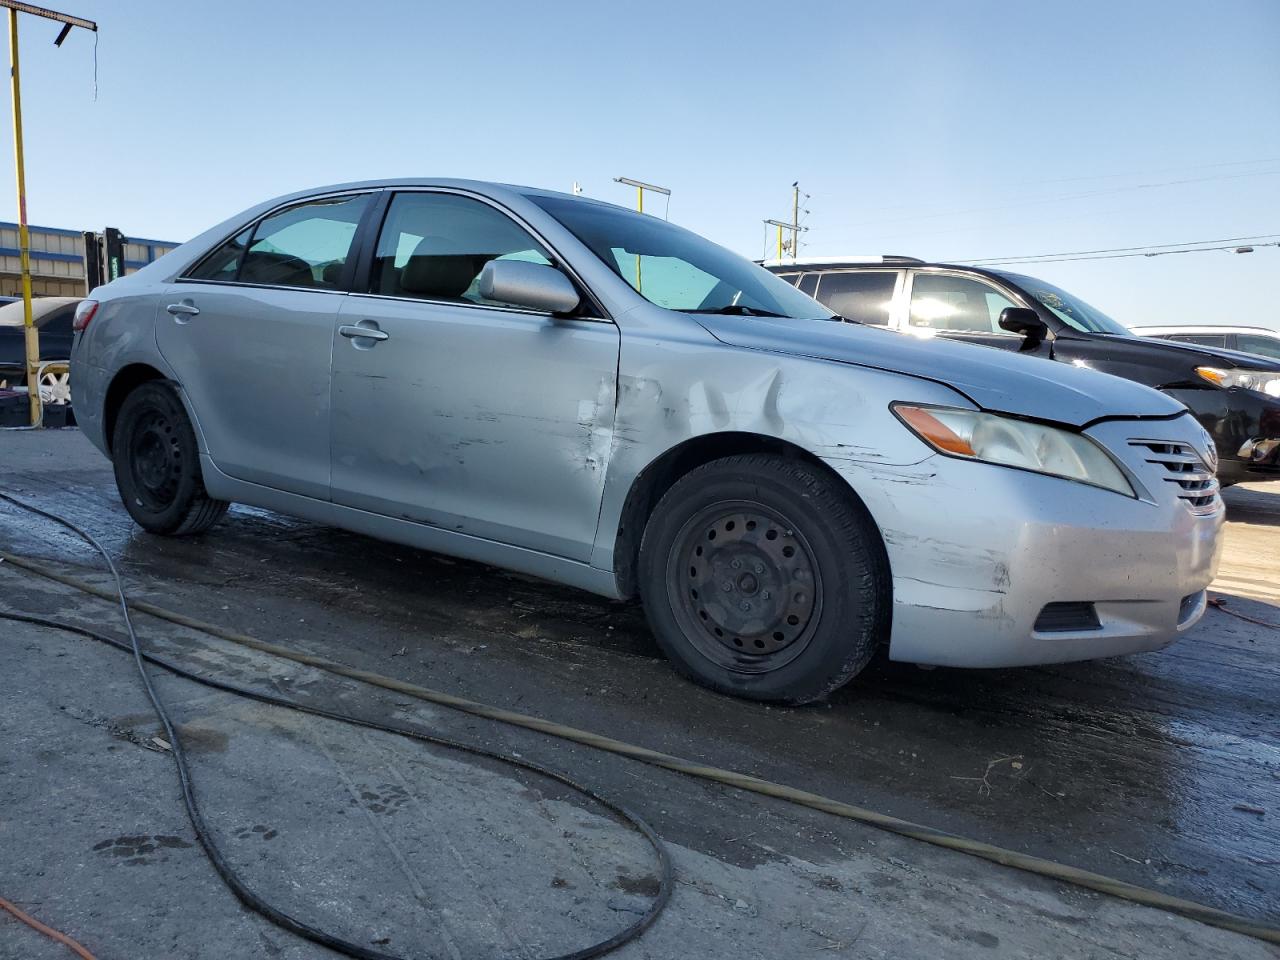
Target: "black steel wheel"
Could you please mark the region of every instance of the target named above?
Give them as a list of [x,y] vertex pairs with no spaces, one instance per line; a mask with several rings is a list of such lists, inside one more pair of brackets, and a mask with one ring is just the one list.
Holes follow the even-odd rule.
[[719,459],[690,472],[671,488],[656,507],[642,539],[640,567],[642,599],[660,646],[684,674],[714,689],[756,699],[799,703],[819,699],[861,671],[888,629],[890,584],[882,539],[864,507],[841,481],[815,465],[777,456],[751,455]]
[[154,380],[142,384],[126,397],[117,416],[112,441],[112,455],[115,477],[125,507],[136,522],[149,532],[170,535],[182,535],[204,532],[226,512],[228,503],[209,497],[204,487],[195,435],[175,388],[168,381]]

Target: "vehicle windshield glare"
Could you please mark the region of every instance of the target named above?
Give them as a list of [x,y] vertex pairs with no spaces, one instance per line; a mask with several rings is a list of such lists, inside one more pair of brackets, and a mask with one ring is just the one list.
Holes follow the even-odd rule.
[[556,219],[619,276],[653,304],[674,311],[810,319],[831,319],[830,311],[763,268],[691,232],[659,219],[599,202],[531,193],[528,198]]
[[1101,311],[1057,287],[1034,277],[1001,271],[999,274],[1014,282],[1069,326],[1082,332],[1127,336],[1134,336],[1127,328]]

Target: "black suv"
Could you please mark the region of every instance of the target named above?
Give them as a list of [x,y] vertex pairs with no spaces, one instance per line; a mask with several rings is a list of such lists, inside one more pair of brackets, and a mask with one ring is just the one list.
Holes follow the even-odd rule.
[[1138,337],[1107,315],[1054,285],[1026,275],[979,267],[928,263],[908,257],[888,256],[842,260],[804,260],[763,264],[847,320],[886,327],[912,336],[941,336],[1088,367],[1155,387],[1185,404],[1213,437],[1220,460],[1218,475],[1222,484],[1280,478],[1280,362],[1255,355],[1198,345]]

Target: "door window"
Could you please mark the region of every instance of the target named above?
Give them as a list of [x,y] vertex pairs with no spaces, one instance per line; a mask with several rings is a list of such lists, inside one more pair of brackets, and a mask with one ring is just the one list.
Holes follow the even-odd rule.
[[971,278],[951,275],[923,273],[914,273],[910,305],[910,327],[970,333],[1013,335],[999,329],[998,320],[1003,309],[1018,306],[989,284]]
[[241,262],[237,279],[243,283],[322,289],[338,289],[359,221],[370,201],[370,194],[308,201],[273,214],[258,223],[248,249]]
[[227,241],[199,263],[187,274],[188,278],[198,280],[235,281],[242,256],[249,243],[253,228],[248,228]]
[[779,273],[781,274],[776,274],[779,278],[793,285],[795,285],[799,276],[799,273]]
[[1174,341],[1221,348],[1227,348],[1227,335],[1187,335],[1171,335],[1166,338]]
[[817,299],[838,315],[866,324],[888,325],[898,273],[891,271],[860,271],[856,272],[839,272],[823,274],[819,284]]
[[507,215],[484,202],[454,194],[400,193],[393,198],[378,243],[370,283],[371,292],[391,296],[498,306],[507,305],[480,297],[477,287],[481,270],[492,260],[518,260],[551,265],[550,252]]
[[800,291],[811,297],[815,295],[818,285],[820,274],[816,273],[806,273],[800,279],[797,285]]
[[1271,338],[1257,335],[1239,334],[1237,340],[1239,350],[1264,356],[1280,358],[1280,338]]

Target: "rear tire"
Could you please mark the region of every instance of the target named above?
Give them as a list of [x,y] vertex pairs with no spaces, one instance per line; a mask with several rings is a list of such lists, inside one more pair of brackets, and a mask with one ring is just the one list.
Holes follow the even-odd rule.
[[863,670],[888,630],[892,591],[887,558],[879,531],[863,505],[838,479],[801,460],[757,453],[718,459],[695,469],[676,482],[661,499],[648,522],[641,543],[639,569],[642,600],[657,642],[682,674],[717,691],[751,699],[799,704],[821,699]]
[[112,442],[113,464],[116,483],[127,511],[138,524],[151,533],[176,536],[205,532],[226,512],[229,503],[209,497],[204,487],[194,431],[174,386],[166,380],[151,380],[140,385],[125,398],[117,415]]

